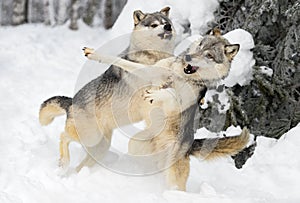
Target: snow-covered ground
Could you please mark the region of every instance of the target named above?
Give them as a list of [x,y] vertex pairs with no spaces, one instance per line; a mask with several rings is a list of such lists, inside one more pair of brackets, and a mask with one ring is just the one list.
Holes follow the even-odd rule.
[[[42,202],[165,202],[204,202],[208,203],[233,202],[281,202],[300,202],[300,195],[298,191],[300,187],[300,160],[297,156],[300,152],[300,124],[288,132],[278,140],[261,137],[257,139],[258,145],[254,155],[241,169],[236,169],[230,157],[209,162],[205,162],[191,158],[191,171],[187,186],[187,192],[171,191],[166,189],[162,174],[140,177],[120,175],[98,165],[90,169],[84,168],[79,174],[73,173],[64,177],[57,175],[57,168],[59,136],[64,126],[65,117],[57,118],[49,127],[40,127],[38,120],[38,113],[40,105],[45,99],[55,95],[61,95],[72,96],[77,87],[100,74],[101,70],[88,69],[88,64],[82,54],[82,46],[98,47],[106,41],[130,30],[123,30],[126,24],[122,24],[123,19],[119,19],[112,31],[105,31],[98,28],[89,28],[80,23],[80,31],[72,32],[66,26],[50,28],[42,25],[26,25],[15,27],[0,27],[0,124],[1,128],[0,139],[0,203],[21,202],[27,203]],[[228,39],[242,43],[243,48],[230,76],[231,80],[224,81],[228,85],[238,82],[237,79],[248,75],[245,81],[238,80],[244,85],[251,77],[251,70],[252,56],[249,50],[253,45],[250,37],[242,30],[229,33]],[[173,4],[175,8],[174,16],[182,15],[178,20],[186,18],[193,22],[193,33],[198,34],[207,19],[196,21],[196,7],[205,11],[204,1],[193,1],[192,9],[182,0],[177,5]],[[172,5],[173,1],[166,0],[159,3],[155,6],[147,1],[141,5],[133,4],[131,0],[120,16],[131,16],[132,9],[142,9],[157,10],[166,5]],[[85,154],[80,145],[73,143],[71,147],[71,169],[78,164]],[[208,137],[212,134],[201,128],[195,136]],[[113,139],[113,145],[125,145],[125,138]],[[240,133],[240,128],[230,128],[227,133],[233,135]],[[207,5],[207,12],[213,10],[215,2]],[[116,131],[113,137],[122,137],[121,133]],[[242,72],[237,69],[241,66],[245,68]]]

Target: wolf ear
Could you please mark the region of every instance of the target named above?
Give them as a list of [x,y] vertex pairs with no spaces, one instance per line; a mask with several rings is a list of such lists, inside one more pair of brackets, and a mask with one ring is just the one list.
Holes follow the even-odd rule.
[[145,18],[145,14],[140,10],[136,10],[135,12],[134,10],[133,17],[135,26],[136,25],[142,20]]
[[221,33],[220,29],[216,28],[215,28],[211,31],[211,35],[216,36],[221,36]]
[[225,45],[224,51],[225,49],[225,54],[231,61],[238,52],[240,47],[240,45],[238,44],[233,44],[229,45]]
[[169,15],[170,7],[166,7],[162,9],[161,8],[160,13],[161,13],[166,16],[169,17]]

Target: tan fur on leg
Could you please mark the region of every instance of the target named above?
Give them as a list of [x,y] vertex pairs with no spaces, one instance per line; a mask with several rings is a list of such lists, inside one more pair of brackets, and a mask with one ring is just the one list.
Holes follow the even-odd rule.
[[[108,150],[111,144],[111,141],[112,131],[109,131],[105,133],[105,135],[99,143],[92,147],[85,147],[87,154],[84,160],[76,167],[76,171],[79,172],[84,166],[91,167],[96,163],[101,161],[105,154]],[[105,138],[108,137],[108,139]]]
[[61,132],[60,139],[60,155],[59,166],[63,168],[67,168],[69,165],[70,161],[69,148],[68,149],[70,141],[70,140],[66,133],[64,131],[62,134]]
[[153,151],[153,147],[151,144],[150,140],[144,140],[143,132],[142,134],[138,133],[139,134],[134,135],[130,140],[128,144],[128,154],[133,155],[144,155],[151,154]]
[[183,157],[183,158],[176,161],[171,167],[167,169],[167,183],[170,188],[179,190],[186,191],[186,185],[190,170],[190,161],[189,157]]

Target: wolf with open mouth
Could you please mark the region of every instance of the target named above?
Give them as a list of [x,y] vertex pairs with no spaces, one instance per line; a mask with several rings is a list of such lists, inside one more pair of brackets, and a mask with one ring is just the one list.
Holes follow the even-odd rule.
[[[239,48],[239,44],[231,44],[220,35],[219,31],[215,30],[213,34],[204,37],[196,46],[192,45],[186,53],[178,57],[170,57],[159,61],[155,64],[150,66],[125,60],[117,57],[102,55],[89,48],[84,48],[84,53],[89,59],[105,63],[111,63],[123,69],[135,77],[134,85],[137,89],[141,86],[147,86],[148,88],[142,96],[147,104],[151,107],[158,107],[162,110],[147,115],[152,118],[152,123],[144,130],[136,135],[130,140],[129,147],[129,153],[138,157],[142,156],[151,157],[154,164],[159,169],[166,169],[167,182],[170,187],[182,190],[186,190],[186,184],[189,173],[189,156],[192,155],[205,159],[212,159],[221,156],[236,154],[245,147],[249,138],[249,132],[245,127],[240,136],[222,138],[220,139],[198,139],[194,140],[193,121],[197,107],[197,101],[202,97],[206,90],[206,86],[227,76],[229,72],[232,60],[238,52]],[[145,109],[150,112],[151,108]],[[152,167],[151,164],[146,167]],[[142,163],[146,165],[150,163]]]
[[[65,131],[61,133],[60,148],[60,157],[59,164],[61,168],[67,169],[70,161],[70,158],[68,146],[71,141],[81,142],[90,153],[97,154],[97,160],[101,159],[110,146],[113,129],[123,125],[130,124],[144,119],[144,111],[140,112],[135,110],[136,105],[144,103],[142,99],[132,86],[132,75],[116,66],[112,65],[105,73],[88,83],[80,90],[76,94],[73,98],[61,96],[57,96],[47,99],[41,106],[39,114],[40,124],[47,125],[53,121],[54,117],[64,114],[68,115]],[[131,35],[129,47],[120,56],[128,60],[144,64],[153,64],[160,60],[172,56],[174,51],[176,34],[172,23],[169,17],[170,7],[166,7],[157,12],[149,13],[143,13],[140,9],[133,12],[134,29]],[[84,166],[92,166],[96,161],[88,153],[86,157],[77,168],[77,172]],[[118,107],[114,113],[111,109],[112,97]],[[95,105],[102,111],[102,118],[96,116]],[[161,38],[161,33],[166,33],[166,37]],[[102,123],[99,129],[98,120]],[[143,110],[143,105],[138,107]],[[114,117],[119,117],[116,122]],[[129,103],[132,100],[134,104]],[[84,117],[84,121],[80,120]],[[113,95],[119,95],[118,97]]]

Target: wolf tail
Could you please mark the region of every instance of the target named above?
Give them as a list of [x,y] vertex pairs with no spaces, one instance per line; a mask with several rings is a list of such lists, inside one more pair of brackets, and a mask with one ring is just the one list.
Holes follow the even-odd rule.
[[229,137],[220,138],[202,139],[195,139],[188,154],[189,155],[193,155],[199,158],[203,159],[208,160],[229,155],[234,155],[241,151],[247,144],[249,140],[250,134],[247,128],[245,127],[244,127],[241,134],[239,136]]
[[41,125],[47,125],[51,123],[57,115],[58,116],[63,115],[69,111],[69,108],[72,104],[72,98],[67,97],[63,96],[55,96],[51,98],[50,98],[42,103],[40,108],[39,115],[39,120]]

